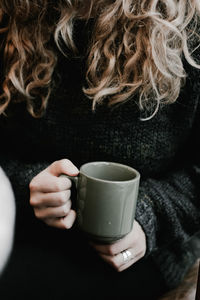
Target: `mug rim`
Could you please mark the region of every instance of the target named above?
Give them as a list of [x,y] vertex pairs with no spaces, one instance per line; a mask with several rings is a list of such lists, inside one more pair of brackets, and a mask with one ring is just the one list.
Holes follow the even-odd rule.
[[[99,182],[114,183],[128,183],[133,182],[139,179],[140,179],[140,172],[135,169],[127,165],[120,163],[118,163],[110,161],[90,161],[92,162],[88,162],[82,165],[81,164],[80,170],[80,174],[82,174],[88,178],[92,180],[101,181]],[[93,164],[111,164],[113,165],[122,167],[127,169],[133,172],[136,176],[132,179],[120,181],[121,180],[109,180],[97,178],[91,176],[87,174],[83,171],[83,168],[88,165],[92,165]]]

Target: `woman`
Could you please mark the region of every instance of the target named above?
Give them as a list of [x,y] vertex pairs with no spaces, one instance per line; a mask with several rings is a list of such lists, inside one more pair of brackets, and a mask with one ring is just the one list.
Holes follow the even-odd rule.
[[[89,298],[123,299],[131,295],[136,299],[156,299],[163,293],[179,284],[188,270],[200,254],[198,248],[200,221],[200,168],[199,149],[200,109],[199,105],[200,85],[200,53],[199,22],[200,6],[198,0],[147,0],[138,1],[128,0],[76,0],[42,1],[14,0],[10,7],[10,1],[2,0],[0,5],[1,19],[1,113],[0,124],[2,141],[0,162],[12,182],[17,204],[16,236],[13,254],[2,278],[0,293],[7,299],[13,299],[13,293],[21,298],[58,299],[62,297],[78,299],[84,295]],[[120,162],[138,169],[141,175],[141,180],[135,221],[132,231],[124,238],[110,245],[101,245],[89,242],[75,227],[76,213],[73,200],[74,192],[70,180],[58,176],[63,173],[75,176],[83,163],[97,160]]]

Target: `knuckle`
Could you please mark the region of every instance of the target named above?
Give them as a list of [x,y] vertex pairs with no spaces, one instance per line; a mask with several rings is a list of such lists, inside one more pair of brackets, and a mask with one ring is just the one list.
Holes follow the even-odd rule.
[[65,215],[68,214],[68,213],[70,209],[68,205],[67,204],[63,206],[63,212]]
[[63,170],[63,172],[66,168],[67,167],[72,165],[72,162],[68,159],[64,158],[64,159],[59,160],[52,163],[53,168],[59,169],[58,168],[60,169],[58,170]]
[[72,164],[72,162],[68,159],[64,158],[66,159],[63,159],[59,162],[62,162],[60,163],[66,166],[67,165],[68,166]]
[[69,188],[66,192],[66,199],[69,200],[71,195],[71,190]]
[[112,256],[114,256],[116,251],[115,247],[112,245],[108,247],[108,254]]
[[71,192],[72,191],[69,190],[61,192],[59,200],[60,200],[60,203],[61,205],[66,203],[69,199],[71,194]]
[[34,197],[30,197],[30,201],[29,201],[31,206],[34,206],[38,204],[38,200],[37,202],[36,199]]
[[59,162],[57,159],[56,161],[52,162],[50,166],[51,167],[56,167]]
[[64,205],[62,204],[66,203],[67,200],[65,192],[64,191],[60,193],[59,198],[58,200],[60,205]]
[[37,183],[34,177],[29,184],[29,188],[31,192],[32,192],[36,191],[37,187]]
[[61,191],[62,187],[62,185],[60,181],[59,180],[55,182],[54,186],[55,192],[57,192]]
[[68,200],[66,204],[68,209],[68,211],[70,211],[72,204],[71,200]]
[[62,160],[57,160],[53,162],[52,162],[50,166],[48,167],[49,171],[49,172],[54,174],[56,171],[56,173],[60,171],[62,168]]

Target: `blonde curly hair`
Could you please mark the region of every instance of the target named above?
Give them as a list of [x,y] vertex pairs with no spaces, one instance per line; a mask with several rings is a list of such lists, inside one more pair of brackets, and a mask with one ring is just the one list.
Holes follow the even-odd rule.
[[[158,110],[161,103],[172,103],[176,101],[186,77],[186,73],[183,64],[183,55],[191,66],[199,68],[198,63],[192,58],[192,54],[200,44],[200,38],[197,31],[200,13],[200,0],[143,0],[139,1],[129,0],[57,0],[56,2],[48,0],[13,0],[12,7],[9,0],[1,0],[0,7],[0,32],[3,61],[2,92],[0,98],[0,113],[4,112],[11,101],[26,101],[28,111],[35,117],[41,116],[47,105],[52,86],[52,76],[57,60],[56,54],[52,47],[50,42],[53,37],[60,51],[64,52],[63,43],[72,51],[76,52],[76,46],[73,38],[74,20],[94,18],[94,26],[88,54],[86,78],[87,86],[83,87],[83,91],[93,102],[93,109],[106,98],[110,105],[121,103],[128,100],[134,95],[139,95],[138,104],[141,110],[147,110],[150,114],[149,118],[153,117]],[[36,110],[35,100],[40,97],[40,105]]]

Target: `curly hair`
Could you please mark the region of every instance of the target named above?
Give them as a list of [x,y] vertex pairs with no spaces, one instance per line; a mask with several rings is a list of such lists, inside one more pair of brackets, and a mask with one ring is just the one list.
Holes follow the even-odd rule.
[[[149,118],[153,117],[158,110],[161,103],[171,103],[175,102],[185,81],[186,75],[183,64],[183,56],[193,67],[200,68],[197,62],[192,58],[192,54],[200,44],[200,38],[197,30],[200,13],[200,0],[143,0],[139,1],[129,0],[59,0],[55,1],[47,0],[13,0],[12,7],[9,0],[1,0],[0,7],[0,27],[1,47],[3,60],[2,65],[3,75],[1,80],[0,113],[4,112],[11,101],[25,101],[30,114],[35,117],[40,117],[45,110],[52,87],[52,75],[57,62],[57,57],[52,45],[52,37],[58,48],[66,55],[63,46],[63,42],[71,52],[76,52],[76,46],[73,38],[74,20],[94,18],[94,27],[87,58],[87,71],[85,75],[87,86],[83,87],[83,91],[92,101],[94,110],[97,103],[102,103],[104,99],[108,99],[109,105],[126,102],[134,95],[139,95],[138,104],[140,109],[149,111]],[[39,96],[40,102],[35,104]]]

